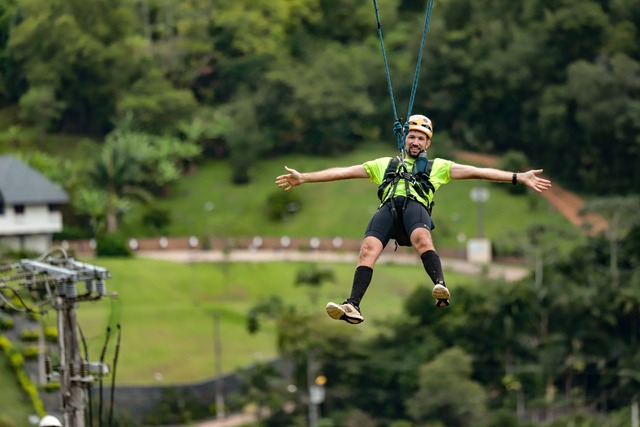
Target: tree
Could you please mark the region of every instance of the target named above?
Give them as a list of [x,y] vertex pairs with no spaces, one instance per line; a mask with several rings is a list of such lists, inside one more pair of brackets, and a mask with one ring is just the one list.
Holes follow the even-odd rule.
[[595,213],[603,217],[607,223],[604,233],[609,244],[609,257],[610,255],[609,269],[611,280],[611,287],[616,290],[620,285],[619,257],[618,252],[618,245],[634,227],[640,224],[640,217],[637,215],[640,208],[640,197],[609,196],[595,199],[587,202],[583,208],[582,213]]
[[318,292],[321,286],[326,282],[335,282],[336,279],[334,271],[330,268],[320,268],[315,265],[310,265],[305,268],[297,271],[295,283],[298,286],[305,286],[309,288],[310,297],[312,306],[316,306],[318,301]]
[[472,369],[470,355],[465,354],[463,350],[454,347],[443,352],[432,361],[420,367],[419,382],[419,390],[407,402],[407,408],[413,419],[418,422],[437,420],[448,426],[475,426],[486,413],[486,404],[487,396],[481,385],[471,379]]
[[[105,215],[107,211],[107,206],[106,193],[100,190],[89,188],[80,188],[73,196],[72,203],[77,212],[88,216],[90,225],[94,236],[100,235],[106,231],[106,226]],[[122,205],[120,198],[115,200],[116,209],[121,212],[127,207]]]
[[136,196],[142,199],[150,199],[151,195],[144,188],[143,184],[145,180],[144,166],[151,156],[152,148],[147,140],[139,135],[120,132],[115,132],[108,137],[98,157],[96,157],[88,172],[94,187],[104,192],[105,196],[104,204],[105,208],[106,230],[109,234],[118,231],[118,206],[121,206],[120,202],[123,198]]
[[34,125],[38,130],[39,142],[43,144],[45,134],[51,125],[53,121],[59,119],[65,107],[65,103],[57,100],[54,93],[54,89],[50,86],[32,86],[22,97],[19,102],[20,108],[20,118],[24,119],[27,123]]
[[191,120],[196,111],[197,103],[191,91],[182,89],[175,89],[170,82],[164,79],[159,70],[151,68],[146,74],[132,84],[128,92],[121,97],[116,106],[118,121],[128,120],[129,129],[150,134],[161,135],[166,134],[173,135],[178,132],[180,123]]
[[379,127],[370,125],[364,125],[364,120],[374,114],[374,104],[368,93],[373,84],[372,76],[374,72],[372,50],[370,45],[354,45],[346,46],[333,42],[317,46],[313,53],[305,51],[306,62],[288,60],[277,63],[267,74],[269,89],[265,95],[265,100],[280,101],[277,119],[282,125],[282,132],[287,138],[286,143],[294,145],[299,151],[328,155],[343,152],[350,149],[352,139],[379,136]]
[[134,14],[129,2],[122,0],[100,0],[89,2],[52,0],[43,5],[39,0],[20,0],[20,18],[11,30],[8,46],[9,54],[22,69],[30,89],[45,87],[54,100],[64,106],[60,128],[86,132],[95,131],[102,132],[109,127],[117,99],[121,93],[125,92],[133,75],[138,72],[140,56],[134,54],[137,45],[134,24]]

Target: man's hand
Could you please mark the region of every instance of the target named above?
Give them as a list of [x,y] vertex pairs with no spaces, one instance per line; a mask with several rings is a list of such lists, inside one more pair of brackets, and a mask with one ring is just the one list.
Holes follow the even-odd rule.
[[289,190],[296,186],[303,184],[302,175],[296,170],[285,166],[285,169],[290,173],[283,175],[277,176],[275,183],[280,187],[284,188],[285,192]]
[[537,176],[543,172],[542,168],[537,170],[532,170],[522,173],[518,173],[517,176],[518,182],[519,182],[527,186],[540,193],[547,190],[551,187],[551,181]]

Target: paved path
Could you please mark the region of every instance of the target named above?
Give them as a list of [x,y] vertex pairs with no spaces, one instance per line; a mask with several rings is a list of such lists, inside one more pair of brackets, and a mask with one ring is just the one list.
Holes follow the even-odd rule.
[[[186,263],[193,262],[264,262],[283,261],[344,262],[356,264],[358,257],[357,253],[351,252],[277,250],[264,250],[234,250],[226,254],[221,251],[191,251],[187,250],[179,251],[164,250],[160,251],[141,251],[137,253],[137,257],[160,259]],[[470,263],[463,260],[448,258],[442,258],[443,268],[468,275],[481,275],[485,273],[492,279],[504,279],[508,281],[516,281],[522,279],[529,273],[526,266],[518,265],[490,264],[486,266]],[[389,263],[422,265],[420,259],[414,254],[396,253],[392,251],[384,251],[377,264]]]
[[247,425],[256,421],[256,416],[247,414],[234,414],[236,415],[231,415],[221,420],[212,420],[202,421],[197,424],[198,427],[233,427]]

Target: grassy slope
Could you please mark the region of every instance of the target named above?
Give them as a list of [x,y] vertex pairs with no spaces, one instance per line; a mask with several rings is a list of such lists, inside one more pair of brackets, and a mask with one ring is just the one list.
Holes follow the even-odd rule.
[[[302,210],[286,222],[276,223],[266,220],[263,214],[269,194],[282,191],[274,183],[276,176],[284,172],[283,164],[305,171],[361,163],[372,158],[396,154],[393,148],[385,144],[371,144],[338,158],[309,158],[300,155],[262,161],[252,169],[253,181],[245,186],[229,185],[230,165],[222,161],[208,161],[200,166],[197,174],[185,177],[176,185],[170,197],[157,203],[172,212],[173,222],[167,231],[168,235],[238,235],[336,236],[360,238],[372,214],[378,206],[375,185],[367,180],[355,180],[302,186],[293,190],[301,200]],[[476,181],[457,181],[441,187],[437,193],[434,216],[437,226],[434,236],[437,245],[456,247],[459,232],[470,238],[477,234],[477,205],[469,199],[471,188],[482,185],[490,190],[490,197],[484,208],[484,234],[495,240],[512,239],[511,234],[522,234],[529,223],[542,222],[566,227],[569,223],[537,193],[514,198],[507,190],[508,186]],[[135,211],[126,219],[134,224],[140,213]],[[214,209],[208,212],[205,208],[206,203],[213,203]],[[129,226],[132,231],[137,228]]]

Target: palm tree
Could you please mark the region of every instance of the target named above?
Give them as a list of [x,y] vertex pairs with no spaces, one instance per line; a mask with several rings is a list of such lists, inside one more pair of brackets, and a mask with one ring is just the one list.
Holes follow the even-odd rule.
[[150,155],[151,147],[146,138],[142,138],[137,134],[121,132],[116,131],[108,136],[100,154],[95,160],[89,173],[93,185],[105,192],[105,209],[106,231],[111,234],[118,230],[118,207],[119,200],[136,195],[146,200],[151,197],[144,187],[145,178],[144,167]]

